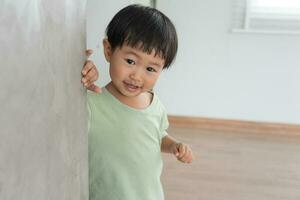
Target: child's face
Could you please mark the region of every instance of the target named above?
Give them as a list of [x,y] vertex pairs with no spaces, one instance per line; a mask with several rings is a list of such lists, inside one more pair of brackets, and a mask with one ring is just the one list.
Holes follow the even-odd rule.
[[107,40],[104,40],[104,50],[106,59],[110,64],[110,74],[112,82],[115,88],[123,95],[129,97],[134,97],[144,92],[151,90],[154,86],[163,68],[164,64],[164,59],[155,54],[154,50],[149,54],[146,53],[139,49],[135,48],[129,46],[124,44],[121,48],[116,48],[113,52],[111,49],[109,44]]

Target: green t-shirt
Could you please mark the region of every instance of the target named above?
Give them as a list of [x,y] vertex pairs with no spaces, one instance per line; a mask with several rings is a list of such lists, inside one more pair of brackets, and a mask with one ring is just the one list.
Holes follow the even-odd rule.
[[167,134],[168,122],[166,112],[155,93],[151,104],[146,108],[141,110],[132,108],[122,103],[117,99],[107,90],[103,87],[103,92],[99,94],[88,92],[89,128],[89,188],[90,200],[163,200],[164,198],[160,177],[162,170],[161,145],[161,139]]

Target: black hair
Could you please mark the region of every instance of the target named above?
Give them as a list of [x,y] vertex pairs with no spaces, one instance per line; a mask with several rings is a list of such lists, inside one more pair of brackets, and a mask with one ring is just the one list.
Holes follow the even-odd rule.
[[112,50],[119,47],[121,48],[124,42],[128,45],[135,48],[140,48],[144,52],[150,53],[155,49],[155,53],[165,60],[164,68],[168,68],[171,64],[176,56],[178,45],[178,41],[175,27],[174,26],[170,19],[161,12],[154,8],[135,4],[126,7],[120,10],[112,19],[108,25],[106,29],[106,35],[109,42],[111,46]]

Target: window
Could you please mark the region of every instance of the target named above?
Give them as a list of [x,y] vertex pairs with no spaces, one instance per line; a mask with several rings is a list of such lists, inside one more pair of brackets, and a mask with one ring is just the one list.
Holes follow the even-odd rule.
[[136,4],[140,4],[146,6],[150,6],[155,8],[156,6],[156,0],[132,0],[129,2]]
[[300,34],[300,0],[238,0],[236,7],[235,20],[240,22],[235,24],[234,30],[239,31],[251,32],[274,33],[283,33]]

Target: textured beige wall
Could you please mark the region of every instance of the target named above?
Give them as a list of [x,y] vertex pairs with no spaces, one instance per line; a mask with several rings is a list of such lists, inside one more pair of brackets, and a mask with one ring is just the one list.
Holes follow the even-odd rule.
[[85,91],[80,82],[80,72],[85,60],[85,13],[86,1],[76,0],[26,0],[18,1],[0,0],[0,7],[0,135],[0,200],[88,200],[88,172],[87,123]]

